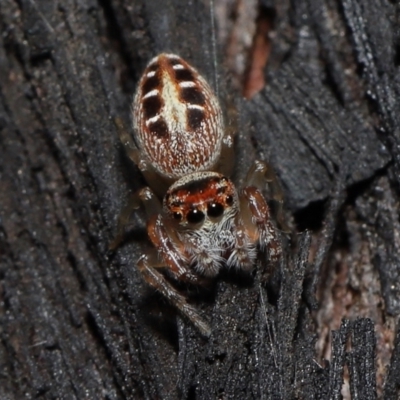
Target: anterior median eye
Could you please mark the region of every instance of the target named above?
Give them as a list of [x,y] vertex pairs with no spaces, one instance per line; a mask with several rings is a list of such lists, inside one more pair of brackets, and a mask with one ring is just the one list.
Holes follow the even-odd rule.
[[187,215],[187,221],[192,224],[197,224],[203,221],[205,216],[204,213],[196,209],[192,209],[194,210],[189,211]]
[[181,221],[182,219],[182,214],[179,212],[174,212],[173,215],[174,219],[178,221]]
[[209,217],[216,218],[222,215],[224,211],[224,208],[222,204],[218,203],[212,203],[208,205],[207,214]]

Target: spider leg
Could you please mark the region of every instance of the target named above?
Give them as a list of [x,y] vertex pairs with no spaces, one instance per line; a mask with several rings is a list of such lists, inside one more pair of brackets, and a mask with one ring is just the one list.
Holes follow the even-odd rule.
[[128,202],[122,210],[118,218],[117,233],[113,241],[110,243],[109,248],[111,250],[115,250],[121,243],[123,239],[125,229],[129,222],[131,217],[132,213],[140,208],[141,204],[144,205],[147,216],[156,215],[161,211],[161,205],[158,199],[149,187],[145,187],[136,192],[129,200]]
[[114,122],[116,126],[119,138],[129,158],[138,166],[140,162],[140,154],[138,149],[131,136],[127,131],[122,121],[119,117],[114,118]]
[[265,186],[265,182],[267,182],[269,190],[273,200],[277,205],[276,213],[275,218],[277,222],[279,227],[285,232],[290,232],[290,229],[287,224],[285,220],[283,209],[283,205],[284,195],[281,186],[277,177],[272,167],[268,164],[262,161],[256,160],[250,169],[247,175],[246,180],[246,186],[253,186],[262,191]]
[[149,236],[155,248],[150,251],[139,259],[138,264],[138,268],[146,282],[158,291],[186,317],[190,320],[203,335],[208,337],[210,334],[210,328],[193,307],[187,302],[186,298],[179,293],[161,272],[157,268],[164,267],[178,280],[186,281],[197,284],[201,284],[202,279],[189,270],[188,263],[179,248],[176,247],[175,238],[171,238],[168,231],[165,227],[161,215],[155,215],[150,220],[148,224],[148,230]]
[[197,285],[204,285],[205,281],[202,277],[192,272],[190,268],[190,260],[186,257],[185,246],[179,239],[169,221],[165,220],[161,215],[155,215],[149,219],[147,231],[150,239],[157,251],[159,256],[164,262],[164,264],[175,279]]
[[270,211],[267,202],[259,189],[253,186],[246,186],[242,191],[240,196],[241,208],[241,212],[244,225],[247,229],[249,235],[254,240],[259,242],[261,246],[267,248],[270,259],[274,262],[280,259],[282,251],[278,233],[270,218]]

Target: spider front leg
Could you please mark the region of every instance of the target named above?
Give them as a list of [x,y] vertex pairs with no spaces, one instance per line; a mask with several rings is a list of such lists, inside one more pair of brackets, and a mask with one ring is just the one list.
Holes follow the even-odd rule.
[[260,190],[253,186],[243,188],[240,199],[241,201],[241,210],[246,209],[247,213],[243,212],[246,217],[244,217],[245,225],[250,235],[254,241],[259,243],[262,248],[266,248],[271,261],[274,262],[278,261],[281,257],[282,251],[278,233],[270,218],[270,211],[267,203]]
[[279,235],[274,225],[271,220],[271,215],[269,207],[261,191],[264,186],[265,182],[270,180],[273,184],[271,189],[280,203],[283,201],[283,195],[274,173],[265,163],[257,160],[253,165],[248,174],[246,180],[246,187],[241,191],[240,200],[240,208],[244,225],[253,241],[259,243],[261,247],[265,247],[268,251],[269,256],[272,262],[278,261],[282,253]]
[[246,186],[253,186],[262,191],[267,182],[272,199],[277,205],[274,215],[277,223],[283,232],[291,232],[285,220],[283,209],[283,205],[284,195],[278,179],[272,167],[268,164],[260,160],[256,160],[248,172],[246,179]]
[[158,199],[149,187],[145,187],[136,192],[130,199],[119,215],[117,227],[117,233],[115,239],[109,244],[109,249],[113,251],[120,245],[124,237],[125,228],[129,223],[132,213],[138,210],[142,204],[144,205],[147,217],[158,214],[161,210],[161,205]]
[[210,335],[210,329],[197,312],[167,279],[162,273],[157,270],[160,268],[167,268],[169,272],[175,279],[188,282],[195,284],[200,284],[203,282],[201,278],[191,272],[188,261],[184,255],[184,248],[182,244],[173,232],[167,221],[164,221],[162,215],[155,215],[150,220],[148,224],[148,233],[151,241],[155,247],[140,258],[137,265],[143,277],[148,284],[158,291],[186,317],[190,320],[203,335],[207,337]]

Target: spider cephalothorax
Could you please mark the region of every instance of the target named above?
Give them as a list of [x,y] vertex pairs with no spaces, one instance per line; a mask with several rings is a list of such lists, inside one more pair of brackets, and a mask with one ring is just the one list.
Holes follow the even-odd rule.
[[166,218],[175,222],[174,226],[178,237],[183,246],[182,251],[196,272],[208,276],[215,276],[225,263],[229,266],[247,268],[252,265],[255,257],[255,245],[242,225],[240,214],[239,196],[232,181],[217,172],[197,172],[181,178],[171,186],[164,198],[163,207],[163,212]]
[[136,193],[126,210],[121,214],[120,227],[128,220],[131,211],[143,204],[148,215],[147,232],[154,247],[139,259],[138,266],[145,280],[168,299],[206,335],[210,334],[208,326],[193,308],[164,275],[160,269],[165,268],[174,279],[200,285],[204,281],[203,277],[214,277],[225,266],[249,270],[253,266],[259,249],[266,249],[270,259],[278,260],[281,250],[274,226],[270,220],[268,204],[261,193],[267,171],[266,163],[256,161],[248,174],[245,187],[238,191],[234,184],[226,175],[231,170],[233,138],[224,129],[222,114],[217,99],[207,83],[196,70],[175,54],[161,54],[150,61],[139,83],[133,105],[134,141],[125,133],[120,137],[132,159],[143,172],[151,189],[147,187]]

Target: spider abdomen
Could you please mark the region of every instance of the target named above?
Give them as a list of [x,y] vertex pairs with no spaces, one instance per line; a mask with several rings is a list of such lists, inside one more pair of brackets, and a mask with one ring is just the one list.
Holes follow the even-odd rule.
[[159,174],[168,178],[176,179],[195,171],[212,170],[219,160],[224,132],[222,112],[217,99],[205,79],[191,66],[177,55],[163,53],[152,59],[146,68],[140,81],[133,103],[133,118],[135,134],[135,139],[142,153]]

